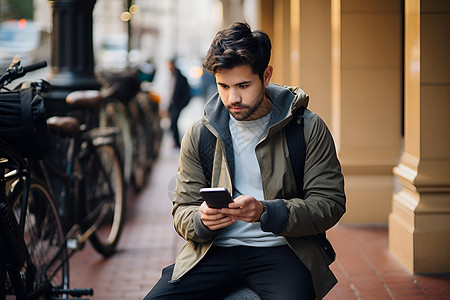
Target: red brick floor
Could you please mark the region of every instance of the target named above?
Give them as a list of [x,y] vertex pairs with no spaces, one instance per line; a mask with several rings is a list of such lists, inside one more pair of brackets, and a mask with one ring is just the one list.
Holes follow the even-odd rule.
[[[94,288],[94,296],[90,297],[91,300],[133,300],[142,299],[159,278],[162,267],[172,264],[184,241],[173,230],[171,214],[170,192],[173,188],[173,180],[176,173],[178,161],[178,153],[170,148],[169,143],[165,137],[160,158],[154,167],[147,187],[137,195],[129,193],[127,220],[118,249],[118,253],[106,260],[92,249],[89,243],[72,257],[70,264],[71,268],[71,288]],[[339,281],[335,288],[325,297],[326,300],[339,299],[418,299],[441,300],[450,299],[450,276],[432,276],[412,275],[388,252],[387,235],[387,228],[350,227],[339,225],[329,231],[328,237],[332,242],[337,253],[337,259],[331,266]]]

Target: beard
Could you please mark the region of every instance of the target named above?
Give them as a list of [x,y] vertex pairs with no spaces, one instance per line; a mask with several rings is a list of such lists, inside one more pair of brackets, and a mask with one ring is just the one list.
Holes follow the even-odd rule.
[[[264,99],[265,93],[263,88],[261,92],[257,97],[261,99],[260,100],[252,106],[241,104],[237,104],[229,105],[227,108],[236,120],[240,121],[244,121],[253,115],[258,109],[261,105]],[[233,113],[230,108],[243,108],[245,109],[243,113],[244,114],[237,113]]]

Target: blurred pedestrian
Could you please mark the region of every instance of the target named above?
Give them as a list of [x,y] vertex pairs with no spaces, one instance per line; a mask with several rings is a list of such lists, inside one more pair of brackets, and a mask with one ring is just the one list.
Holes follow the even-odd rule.
[[178,119],[180,114],[182,110],[189,102],[191,98],[190,87],[187,79],[176,66],[176,62],[174,59],[169,61],[168,67],[171,73],[171,77],[170,81],[171,89],[170,88],[171,93],[169,98],[170,100],[168,111],[169,109],[170,121],[171,121],[170,128],[172,132],[174,141],[174,146],[180,149],[180,138],[178,126]]
[[[174,264],[164,269],[161,278],[144,299],[223,299],[231,290],[244,286],[251,288],[263,299],[294,299],[309,300],[322,299],[337,281],[329,267],[335,256],[322,233],[334,226],[345,212],[344,180],[333,139],[324,121],[316,114],[306,108],[309,97],[298,87],[286,87],[270,83],[274,67],[269,65],[271,45],[268,35],[260,31],[251,31],[249,24],[238,22],[216,34],[202,66],[216,77],[218,93],[205,104],[203,116],[191,125],[182,142],[172,213],[176,232],[187,241]],[[234,201],[218,208],[203,201],[200,189],[207,187],[224,187],[230,192]],[[302,158],[302,180],[297,180],[300,166],[290,159],[295,157]],[[304,152],[291,144],[292,138],[304,145]],[[300,131],[303,142],[299,141]]]

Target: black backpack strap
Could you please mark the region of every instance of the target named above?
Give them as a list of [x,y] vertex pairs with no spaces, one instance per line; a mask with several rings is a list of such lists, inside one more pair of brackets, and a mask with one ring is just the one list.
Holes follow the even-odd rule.
[[[293,120],[285,127],[286,138],[288,146],[290,159],[293,170],[297,188],[298,196],[303,199],[305,195],[303,187],[304,179],[304,167],[306,156],[306,145],[304,135],[304,116],[305,107],[302,106],[294,112]],[[331,244],[326,237],[326,233],[324,232],[313,235],[314,239],[325,252],[331,261],[330,263],[334,261],[336,254]]]
[[304,116],[303,116],[306,107],[302,106],[295,111],[292,119],[290,123],[285,127],[285,131],[289,152],[290,159],[293,170],[297,188],[298,195],[300,198],[304,198],[303,184],[304,170],[304,166],[306,155],[306,148],[303,129],[304,125]]
[[211,186],[212,174],[212,170],[216,144],[217,138],[207,128],[203,125],[200,132],[200,136],[199,140],[198,149],[199,158],[202,166],[203,172],[207,180],[209,186]]

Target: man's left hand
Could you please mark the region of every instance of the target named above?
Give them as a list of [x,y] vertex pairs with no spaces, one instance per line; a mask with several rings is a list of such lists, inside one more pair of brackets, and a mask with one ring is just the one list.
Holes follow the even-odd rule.
[[254,197],[245,195],[241,195],[234,199],[234,202],[229,204],[228,208],[220,209],[220,213],[231,217],[237,219],[247,222],[257,222],[262,214],[264,206],[261,202],[255,199]]

